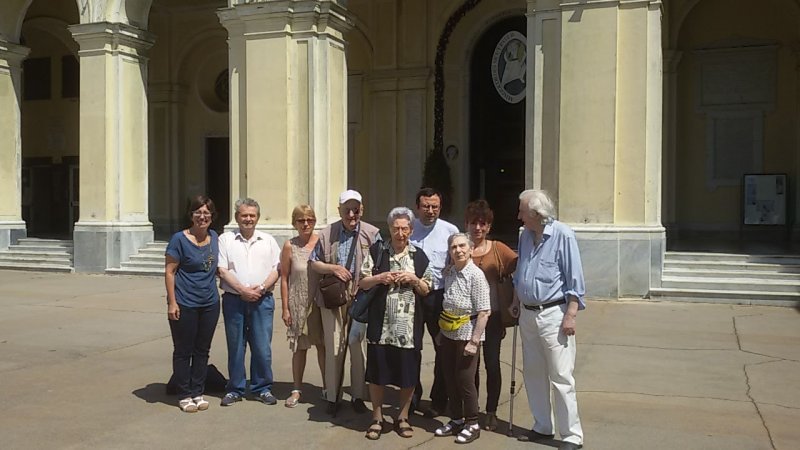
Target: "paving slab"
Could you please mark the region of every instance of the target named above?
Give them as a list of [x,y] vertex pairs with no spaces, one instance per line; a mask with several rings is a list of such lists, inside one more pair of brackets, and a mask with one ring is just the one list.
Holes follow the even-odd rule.
[[[248,448],[258,447],[422,449],[454,448],[451,438],[434,438],[431,431],[446,419],[411,418],[416,435],[408,440],[388,432],[375,444],[363,438],[370,414],[358,416],[347,406],[333,419],[324,413],[325,405],[319,397],[321,381],[313,350],[309,351],[302,404],[293,409],[245,401],[228,408],[219,407],[219,394],[210,395],[211,409],[197,414],[181,413],[163,389],[171,371],[172,344],[167,323],[163,280],[151,277],[117,276],[0,271],[0,414],[0,448],[9,449],[69,448],[149,449]],[[800,312],[793,308],[589,299],[588,308],[579,314],[576,380],[587,449],[787,449],[800,448],[800,384]],[[512,336],[510,328],[501,355],[503,378],[498,432],[484,432],[473,448],[546,449],[558,446],[557,440],[542,445],[521,443],[506,436],[511,396]],[[291,391],[291,358],[278,309],[275,320],[273,350],[276,394],[282,401]],[[521,343],[517,342],[516,395],[514,402],[514,432],[520,434],[532,425],[521,373]],[[224,331],[221,321],[212,345],[211,362],[227,373]],[[423,352],[423,385],[428,388],[432,380],[433,354],[428,347]]]

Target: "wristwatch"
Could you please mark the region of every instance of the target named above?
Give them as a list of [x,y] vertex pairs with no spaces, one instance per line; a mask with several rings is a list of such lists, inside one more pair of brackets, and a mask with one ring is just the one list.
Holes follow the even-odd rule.
[[262,284],[261,283],[258,287],[262,295],[264,294],[266,290],[264,285]]

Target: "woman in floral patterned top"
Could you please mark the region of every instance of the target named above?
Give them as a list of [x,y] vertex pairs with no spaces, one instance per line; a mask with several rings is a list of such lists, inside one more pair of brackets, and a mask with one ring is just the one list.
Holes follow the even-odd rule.
[[366,437],[372,440],[379,439],[383,426],[382,406],[385,386],[392,385],[400,388],[401,410],[394,424],[396,432],[402,437],[409,438],[413,436],[413,429],[408,423],[409,410],[414,389],[418,382],[421,358],[422,330],[422,309],[419,305],[421,296],[427,295],[433,282],[428,260],[423,251],[409,243],[414,215],[407,207],[397,207],[390,212],[387,220],[390,227],[391,240],[389,245],[379,242],[371,247],[369,256],[364,259],[359,287],[363,290],[378,289],[373,295],[369,308],[369,318],[367,326],[367,358],[366,377],[373,406],[373,422],[367,430]]
[[467,233],[458,233],[450,236],[448,243],[449,255],[453,265],[444,271],[445,285],[443,308],[445,312],[459,316],[469,316],[470,320],[455,330],[449,331],[442,329],[438,337],[443,355],[442,360],[448,392],[451,421],[435,430],[435,436],[457,435],[455,442],[463,444],[471,442],[480,436],[480,427],[478,423],[478,396],[475,382],[478,360],[478,350],[485,337],[484,331],[491,313],[490,289],[483,271],[474,264],[471,257],[474,245]]

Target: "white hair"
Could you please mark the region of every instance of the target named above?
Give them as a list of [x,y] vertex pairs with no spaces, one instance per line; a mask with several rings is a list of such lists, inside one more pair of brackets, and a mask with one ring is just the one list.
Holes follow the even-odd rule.
[[554,203],[547,192],[543,190],[530,189],[522,192],[519,196],[520,202],[527,205],[529,211],[538,213],[545,221],[551,221],[555,219],[555,208]]
[[474,247],[474,243],[469,234],[467,233],[455,233],[451,235],[450,235],[448,239],[448,249],[452,246],[455,239],[462,237],[466,239],[469,247],[471,249],[475,248]]
[[257,216],[261,217],[260,216],[260,206],[257,201],[253,199],[248,197],[249,198],[241,198],[236,201],[234,210],[237,217],[240,212],[240,208],[243,206],[254,207],[257,209]]
[[413,222],[415,217],[413,212],[409,208],[405,207],[394,207],[389,213],[387,217],[387,225],[392,226],[394,221],[399,218],[407,218],[410,224]]

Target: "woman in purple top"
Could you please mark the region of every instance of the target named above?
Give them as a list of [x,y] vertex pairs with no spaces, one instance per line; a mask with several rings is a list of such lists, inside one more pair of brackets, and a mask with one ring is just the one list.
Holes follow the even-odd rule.
[[216,216],[214,202],[206,196],[199,195],[190,199],[188,211],[191,227],[173,234],[166,250],[165,282],[167,293],[168,317],[174,346],[173,357],[173,373],[181,410],[185,412],[205,411],[210,404],[203,398],[210,347],[220,313],[219,293],[216,284],[216,277],[218,257],[218,234],[208,228]]

